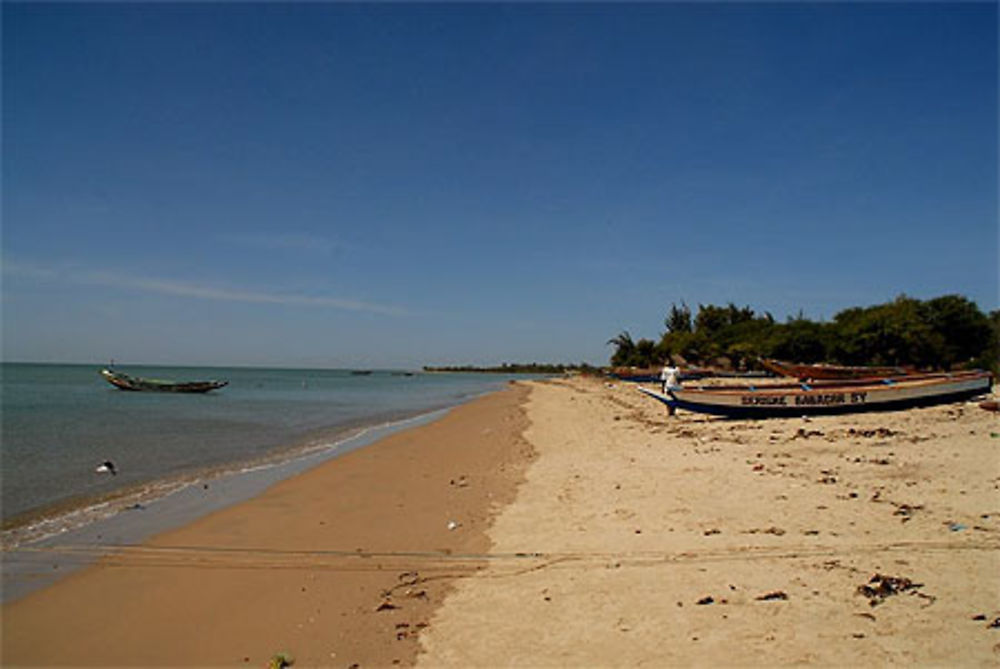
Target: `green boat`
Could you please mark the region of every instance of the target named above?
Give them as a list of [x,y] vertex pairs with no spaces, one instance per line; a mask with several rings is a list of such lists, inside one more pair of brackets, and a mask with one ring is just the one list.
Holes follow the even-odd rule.
[[219,381],[215,380],[179,382],[167,380],[146,379],[135,377],[106,368],[101,370],[101,375],[111,384],[117,388],[128,391],[170,392],[177,393],[204,393],[221,388],[228,385],[228,381]]

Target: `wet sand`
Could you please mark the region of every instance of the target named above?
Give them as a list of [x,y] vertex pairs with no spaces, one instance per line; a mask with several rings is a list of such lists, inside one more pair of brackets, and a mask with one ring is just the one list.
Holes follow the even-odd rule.
[[452,410],[438,421],[396,434],[276,485],[258,497],[213,514],[180,529],[158,535],[142,545],[120,550],[66,579],[3,607],[3,665],[264,666],[278,652],[288,652],[299,666],[385,666],[412,664],[418,649],[416,638],[454,579],[483,568],[490,545],[484,533],[491,517],[510,500],[532,453],[520,436],[526,424],[520,404],[528,389],[514,386]]

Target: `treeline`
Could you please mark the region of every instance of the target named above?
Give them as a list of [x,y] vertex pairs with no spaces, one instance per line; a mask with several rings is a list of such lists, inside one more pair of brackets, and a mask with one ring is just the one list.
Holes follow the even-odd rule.
[[576,365],[551,364],[532,362],[534,363],[504,363],[499,366],[474,366],[470,365],[458,366],[448,366],[436,367],[424,366],[424,372],[458,372],[481,373],[528,374],[563,374],[568,372],[591,373],[596,373],[596,369],[586,363]]
[[898,365],[929,369],[985,368],[997,372],[1000,355],[1000,310],[985,315],[972,300],[958,295],[948,295],[924,301],[902,295],[891,302],[874,306],[850,308],[837,313],[830,322],[813,322],[800,314],[781,324],[769,313],[759,314],[749,307],[700,305],[695,315],[685,303],[672,305],[664,321],[666,330],[658,340],[640,339],[635,342],[626,330],[608,342],[616,347],[609,362],[614,367],[656,367],[669,362],[678,365],[707,365],[740,370],[759,369],[757,362],[762,357],[805,363],[825,362],[848,365]]

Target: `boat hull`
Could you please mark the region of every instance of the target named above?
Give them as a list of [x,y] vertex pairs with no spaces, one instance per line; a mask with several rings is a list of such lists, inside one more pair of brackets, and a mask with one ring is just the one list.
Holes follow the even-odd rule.
[[760,361],[762,366],[769,371],[778,375],[802,379],[812,379],[841,380],[911,375],[919,374],[915,370],[906,367],[894,366],[847,366],[823,364],[797,364],[774,360],[765,359]]
[[895,410],[960,401],[990,392],[992,377],[986,372],[973,372],[943,377],[937,376],[907,381],[886,380],[880,384],[838,386],[824,385],[813,387],[803,384],[798,388],[758,389],[750,387],[724,390],[700,389],[673,389],[664,394],[641,387],[642,392],[667,405],[671,410],[682,409],[694,412],[737,418],[792,417],[806,415],[840,414]]
[[205,393],[227,386],[229,381],[208,381],[174,382],[144,379],[105,369],[100,373],[110,384],[121,390],[133,392],[151,392],[188,393],[192,394]]

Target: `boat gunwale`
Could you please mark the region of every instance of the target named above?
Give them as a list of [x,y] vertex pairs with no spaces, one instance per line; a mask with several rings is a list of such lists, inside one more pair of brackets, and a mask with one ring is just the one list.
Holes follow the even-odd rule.
[[848,389],[853,392],[872,391],[885,391],[896,389],[925,387],[931,385],[943,385],[950,382],[957,382],[993,377],[989,371],[969,371],[967,372],[945,373],[922,376],[889,377],[882,379],[866,379],[864,383],[830,382],[810,384],[806,382],[793,383],[781,386],[759,386],[681,387],[673,389],[685,393],[696,393],[702,395],[739,395],[750,393],[757,395],[779,395],[835,392],[840,389]]

